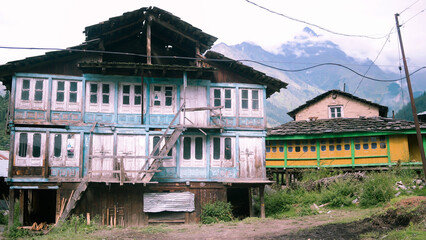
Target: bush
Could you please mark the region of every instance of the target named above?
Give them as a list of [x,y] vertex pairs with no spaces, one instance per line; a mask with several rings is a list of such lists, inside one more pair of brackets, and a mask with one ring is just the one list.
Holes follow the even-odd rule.
[[380,173],[374,173],[369,176],[362,185],[362,189],[360,197],[360,205],[364,207],[375,206],[379,204],[379,203],[383,203],[388,201],[394,196],[395,192],[394,186],[395,182],[395,178],[392,174]]
[[203,224],[208,224],[222,222],[228,222],[233,220],[234,218],[232,212],[232,208],[231,203],[227,202],[217,201],[213,203],[208,203],[206,204],[202,207],[201,220]]
[[266,216],[273,216],[273,215],[282,213],[289,210],[291,206],[292,202],[291,196],[284,190],[279,191],[267,194],[265,194],[265,212]]
[[329,207],[333,207],[350,206],[355,197],[355,193],[356,193],[358,189],[357,184],[350,181],[344,181],[346,180],[341,181],[337,181],[321,191],[321,198],[320,202],[323,204],[325,203],[329,203]]
[[0,225],[7,225],[8,223],[8,213],[7,215],[6,211],[0,211]]

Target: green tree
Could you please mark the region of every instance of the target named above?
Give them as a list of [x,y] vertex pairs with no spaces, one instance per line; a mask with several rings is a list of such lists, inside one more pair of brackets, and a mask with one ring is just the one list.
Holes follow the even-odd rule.
[[3,96],[0,95],[0,150],[9,150],[10,141],[10,137],[8,133],[6,131],[6,125],[7,117],[9,102],[9,93],[10,92],[6,91],[6,94]]
[[[397,119],[408,120],[413,121],[413,118],[411,105],[412,104],[408,103],[400,110],[396,113],[395,118]],[[422,95],[414,99],[415,104],[417,112],[418,113],[426,111],[426,93],[423,93]]]

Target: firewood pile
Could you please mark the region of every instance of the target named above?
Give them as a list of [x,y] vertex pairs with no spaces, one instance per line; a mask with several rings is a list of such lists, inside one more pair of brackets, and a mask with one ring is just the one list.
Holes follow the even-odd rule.
[[38,225],[35,221],[32,226],[25,226],[17,227],[17,229],[24,229],[34,231],[38,231],[47,230],[49,228],[49,224],[45,223],[47,222],[43,222],[39,224]]

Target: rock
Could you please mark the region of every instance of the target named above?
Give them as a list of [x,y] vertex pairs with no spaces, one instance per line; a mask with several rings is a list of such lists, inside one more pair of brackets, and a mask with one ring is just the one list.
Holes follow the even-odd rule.
[[415,181],[416,185],[422,185],[423,184],[423,180],[422,179],[418,179],[416,180]]
[[402,192],[397,192],[395,195],[395,197],[398,197],[401,193]]
[[359,203],[359,199],[357,198],[353,200],[352,203],[353,204],[355,204]]
[[416,189],[416,186],[413,186],[410,188],[415,189]]

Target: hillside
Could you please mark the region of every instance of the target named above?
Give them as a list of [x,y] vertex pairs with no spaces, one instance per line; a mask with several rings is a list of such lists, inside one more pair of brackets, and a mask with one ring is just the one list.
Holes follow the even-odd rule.
[[[407,102],[407,104],[395,114],[395,118],[398,119],[409,120],[413,121],[413,117],[412,110],[410,102]],[[426,92],[425,92],[420,96],[416,97],[414,100],[417,112],[418,113],[426,111]]]
[[[275,126],[292,120],[286,113],[302,104],[309,99],[319,94],[332,89],[338,89],[343,90],[343,86],[346,85],[346,91],[357,96],[389,107],[389,116],[401,108],[403,103],[408,101],[408,93],[401,91],[401,81],[393,82],[378,82],[365,79],[344,68],[336,66],[324,66],[298,72],[281,71],[254,63],[242,62],[271,76],[281,79],[289,84],[287,89],[275,94],[267,100],[266,106],[269,126]],[[344,65],[362,74],[366,73],[371,64],[367,76],[382,79],[396,79],[401,78],[399,74],[384,71],[367,59],[361,60],[349,56],[339,48],[339,46],[330,41],[320,41],[315,33],[310,28],[305,28],[303,35],[295,37],[293,41],[282,44],[278,53],[273,53],[266,51],[259,46],[246,42],[231,46],[221,43],[214,46],[212,49],[236,60],[247,59],[261,62],[282,69],[301,69],[321,63],[336,63]],[[419,72],[412,76],[413,88],[419,96],[426,88],[424,81],[420,81],[425,73]],[[404,90],[406,88],[403,80]]]

